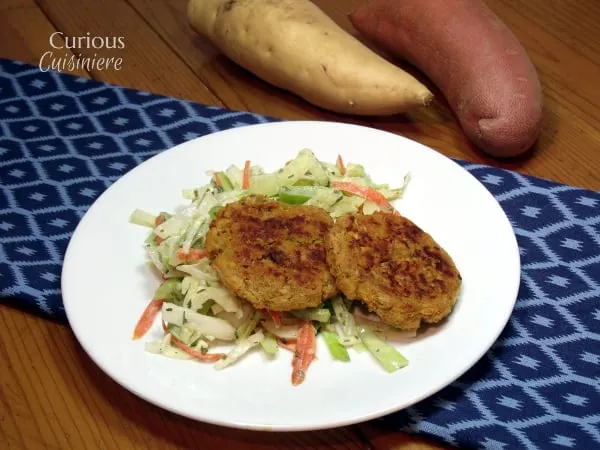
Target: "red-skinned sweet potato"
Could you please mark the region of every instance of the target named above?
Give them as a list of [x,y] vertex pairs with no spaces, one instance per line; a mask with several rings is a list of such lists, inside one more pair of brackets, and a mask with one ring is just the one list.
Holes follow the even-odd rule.
[[354,27],[365,37],[394,55],[406,60],[424,72],[443,92],[467,136],[484,151],[498,157],[516,156],[530,148],[538,138],[542,127],[541,87],[536,71],[525,50],[509,28],[481,0],[374,0],[353,11],[349,17]]

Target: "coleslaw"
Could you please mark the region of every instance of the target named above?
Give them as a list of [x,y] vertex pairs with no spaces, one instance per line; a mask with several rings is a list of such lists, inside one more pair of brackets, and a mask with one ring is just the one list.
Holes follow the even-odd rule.
[[[311,150],[303,149],[281,169],[269,173],[247,160],[242,168],[232,165],[223,171],[208,172],[212,180],[204,186],[183,190],[183,197],[190,202],[180,211],[173,213],[163,212],[156,214],[135,209],[130,218],[131,223],[147,227],[151,230],[144,243],[147,260],[163,279],[134,329],[134,340],[143,337],[160,315],[165,338],[145,343],[145,351],[177,359],[193,359],[212,363],[218,371],[234,364],[253,349],[258,349],[270,358],[276,358],[282,348],[293,352],[292,384],[299,385],[305,378],[306,371],[316,355],[316,336],[320,334],[334,361],[351,362],[351,351],[369,351],[385,370],[392,373],[409,363],[387,340],[414,336],[415,332],[400,332],[385,325],[355,302],[349,302],[341,294],[327,300],[317,307],[287,312],[256,310],[248,303],[232,295],[221,283],[203,249],[205,236],[218,210],[249,195],[263,195],[285,203],[317,206],[326,210],[334,220],[348,213],[372,214],[377,211],[396,212],[390,202],[401,197],[409,180],[408,174],[400,187],[374,183],[360,164],[345,164],[340,156],[335,163],[319,161]],[[217,350],[226,347],[226,352]]]

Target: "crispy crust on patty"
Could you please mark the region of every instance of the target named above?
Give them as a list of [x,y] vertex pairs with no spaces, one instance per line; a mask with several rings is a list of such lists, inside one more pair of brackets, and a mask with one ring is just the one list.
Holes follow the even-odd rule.
[[372,215],[347,215],[337,220],[327,239],[327,254],[329,265],[341,292],[349,299],[362,301],[387,324],[397,328],[410,330],[419,328],[421,322],[436,323],[446,317],[451,311],[456,301],[461,285],[461,277],[452,259],[430,236],[411,221],[401,216],[378,212]]
[[220,210],[213,221],[207,234],[205,246],[209,257],[213,259],[213,265],[218,272],[222,282],[235,295],[248,301],[256,308],[277,311],[285,311],[317,306],[324,300],[337,292],[334,281],[327,265],[325,238],[334,223],[325,210],[316,207],[291,205],[271,200],[261,196],[249,196],[237,202],[229,204]]

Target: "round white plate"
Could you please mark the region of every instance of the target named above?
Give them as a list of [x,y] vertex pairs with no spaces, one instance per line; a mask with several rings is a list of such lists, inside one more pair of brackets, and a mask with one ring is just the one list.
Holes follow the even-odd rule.
[[[437,392],[469,369],[490,348],[506,324],[514,306],[519,284],[520,262],[516,240],[510,224],[501,207],[483,185],[453,161],[416,142],[389,133],[353,125],[325,122],[279,122],[231,129],[187,142],[153,157],[126,174],[99,197],[80,222],[67,248],[62,277],[64,304],[71,327],[87,354],[114,380],[137,395],[165,409],[201,421],[233,427],[276,431],[330,428],[368,420],[405,408]],[[302,148],[311,148],[319,159],[334,162],[339,152],[346,162],[362,163],[376,182],[400,185],[406,172],[412,173],[404,198],[394,203],[399,211],[429,233],[453,257],[463,277],[463,288],[454,311],[446,322],[429,330],[412,341],[397,346],[409,360],[409,366],[390,375],[367,353],[351,352],[351,363],[334,362],[320,340],[316,360],[311,366],[305,382],[296,388],[291,385],[291,353],[282,350],[277,360],[267,361],[259,351],[246,356],[238,363],[220,372],[204,363],[174,360],[144,352],[144,340],[163,337],[158,322],[143,340],[132,342],[132,330],[159,282],[145,264],[143,245],[148,230],[128,223],[129,216],[136,207],[151,212],[170,211],[187,202],[181,196],[182,189],[197,187],[209,181],[205,171],[224,169],[232,163],[242,167],[246,158],[270,171],[279,168]]]

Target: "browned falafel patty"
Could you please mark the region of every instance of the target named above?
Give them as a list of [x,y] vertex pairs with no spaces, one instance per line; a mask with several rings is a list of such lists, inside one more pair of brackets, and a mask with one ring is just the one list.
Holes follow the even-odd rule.
[[206,250],[224,285],[237,296],[248,301],[256,308],[277,311],[285,311],[317,306],[325,299],[337,293],[335,283],[327,266],[325,240],[333,222],[325,210],[311,206],[290,205],[258,196],[251,196],[227,205],[219,211],[212,223],[206,237]]
[[461,283],[461,277],[452,259],[430,236],[411,221],[399,215],[378,212],[372,215],[350,214],[337,220],[327,239],[327,254],[329,265],[340,290],[350,300],[361,300],[388,325],[402,329],[417,329],[423,321],[429,323],[439,322],[450,313],[456,301]]

